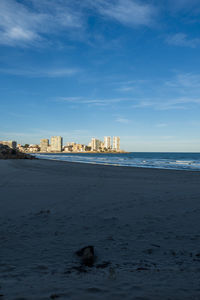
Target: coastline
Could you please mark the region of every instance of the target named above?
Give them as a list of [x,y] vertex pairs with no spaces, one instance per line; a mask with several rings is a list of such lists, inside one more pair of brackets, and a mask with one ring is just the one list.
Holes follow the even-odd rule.
[[63,152],[65,151],[59,152],[40,152],[42,151],[36,152],[24,152],[22,153],[35,154],[50,154],[48,155],[53,154],[125,154],[123,153],[127,154],[132,152],[122,151],[124,150],[117,152],[107,152],[91,151],[87,151],[79,152],[81,151],[77,152],[76,151],[70,152]]
[[117,164],[102,163],[92,162],[87,162],[71,161],[67,161],[56,159],[51,159],[37,158],[38,160],[56,162],[71,164],[85,165],[100,166],[108,168],[106,167],[120,168],[131,169],[135,169],[135,171],[139,169],[146,170],[154,170],[163,171],[182,172],[190,172],[199,173],[200,175],[200,170],[186,169],[181,169],[158,167],[151,167],[133,166],[129,166]]
[[[56,153],[52,154],[42,155],[35,154],[35,157],[38,159],[58,161],[67,162],[71,162],[87,164],[91,164],[108,166],[136,168],[150,169],[179,170],[186,171],[190,171],[200,172],[200,165],[199,160],[193,161],[194,158],[188,158],[182,159],[182,157],[171,158],[171,161],[169,158],[162,160],[162,158],[151,158],[147,157],[139,158],[137,156],[123,157],[123,159],[118,156],[113,155],[111,160],[109,156],[103,156],[100,160],[101,155],[95,156],[95,152],[92,161],[90,155],[88,156],[83,155],[83,156],[79,153],[72,158],[71,154],[67,155],[56,156]],[[183,153],[177,153],[182,154]]]
[[[56,294],[62,299],[106,299],[110,298],[119,299],[123,297],[127,300],[139,297],[150,299],[188,299],[200,297],[200,292],[198,288],[199,276],[199,257],[200,239],[199,230],[200,222],[199,218],[200,204],[200,173],[195,171],[187,172],[179,170],[173,170],[127,167],[118,167],[99,165],[38,159],[39,160],[0,160],[0,218],[2,246],[0,253],[1,264],[0,268],[1,284],[1,292],[7,300],[22,297],[29,299],[47,299]],[[75,251],[87,245],[94,245],[97,257],[94,267],[81,270],[79,259],[74,255]]]

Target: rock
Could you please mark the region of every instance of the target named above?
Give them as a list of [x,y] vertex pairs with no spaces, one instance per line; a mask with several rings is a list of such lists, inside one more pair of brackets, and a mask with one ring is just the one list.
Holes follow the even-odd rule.
[[35,157],[28,154],[23,153],[18,150],[13,149],[9,147],[6,145],[0,144],[0,159],[36,159]]
[[94,247],[92,246],[87,246],[77,251],[76,254],[81,257],[82,261],[82,264],[89,267],[92,267],[94,263],[95,258],[94,253]]

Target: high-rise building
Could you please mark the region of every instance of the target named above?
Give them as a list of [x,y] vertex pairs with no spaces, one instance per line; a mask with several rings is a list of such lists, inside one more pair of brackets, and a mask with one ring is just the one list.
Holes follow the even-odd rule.
[[41,139],[40,142],[40,151],[43,152],[47,152],[47,151],[49,144],[49,140],[47,139]]
[[51,151],[56,152],[61,152],[62,150],[62,148],[63,140],[61,136],[54,136],[52,137],[51,138]]
[[120,150],[120,138],[116,136],[114,136],[113,139],[113,150],[118,151]]
[[96,151],[100,149],[99,148],[101,147],[101,141],[95,138],[92,138],[91,143],[91,149],[92,151]]
[[15,141],[0,141],[0,144],[5,145],[13,149],[16,149],[17,145],[17,142]]
[[104,139],[104,147],[107,149],[111,149],[111,137],[109,136],[105,136]]

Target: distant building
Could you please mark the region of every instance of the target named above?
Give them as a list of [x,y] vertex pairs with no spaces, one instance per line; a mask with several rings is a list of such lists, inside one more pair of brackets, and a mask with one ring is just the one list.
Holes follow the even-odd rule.
[[104,148],[109,149],[111,149],[111,137],[109,136],[105,136],[104,139]]
[[75,144],[73,147],[73,151],[76,152],[84,152],[85,150],[85,145],[81,144]]
[[85,151],[87,151],[87,152],[91,151],[91,146],[87,145],[89,146],[86,145],[85,147]]
[[27,152],[33,152],[31,153],[38,152],[40,151],[40,149],[39,145],[36,145],[32,144],[27,148]]
[[64,148],[64,152],[85,152],[86,146],[82,144],[78,144],[74,142],[70,143],[67,143],[66,147],[65,145]]
[[73,147],[73,151],[78,152],[84,152],[85,150],[85,145],[83,144],[75,144]]
[[40,142],[40,151],[43,152],[47,152],[47,150],[49,146],[49,139],[41,139]]
[[101,141],[95,138],[92,138],[91,143],[91,150],[94,151],[98,151],[101,146]]
[[21,144],[17,144],[17,148],[20,152],[24,152],[24,148]]
[[63,140],[61,136],[54,136],[52,137],[51,138],[51,151],[54,152],[61,152],[62,150],[62,148]]
[[47,152],[51,152],[51,146],[50,144],[47,148]]
[[66,145],[68,146],[64,146],[64,152],[72,152],[73,148],[73,146],[71,145]]
[[100,145],[99,150],[101,151],[105,151],[105,147],[104,142],[100,141]]
[[15,141],[0,141],[0,144],[5,145],[13,149],[16,149],[17,145],[17,142]]
[[120,151],[120,138],[116,136],[114,136],[113,139],[113,150],[116,151]]

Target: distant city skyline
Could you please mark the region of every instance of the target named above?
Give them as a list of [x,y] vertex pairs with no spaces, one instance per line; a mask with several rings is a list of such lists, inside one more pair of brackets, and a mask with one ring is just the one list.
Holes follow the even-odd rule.
[[0,140],[16,140],[20,143],[36,143],[44,137],[61,135],[65,140],[75,140],[85,145],[92,136],[100,138],[107,132],[109,136],[120,136],[122,149],[129,151],[155,152],[200,152],[200,123],[199,119],[200,109],[200,67],[199,52],[200,48],[199,25],[200,2],[196,0],[173,1],[143,0],[93,0],[75,1],[63,0],[38,1],[0,0]]
[[104,136],[103,141],[93,137],[89,143],[85,144],[81,144],[76,141],[71,142],[67,141],[63,142],[63,137],[59,136],[51,136],[51,139],[45,138],[40,139],[40,143],[32,144],[25,143],[24,145],[19,143],[16,141],[0,141],[0,144],[9,146],[14,149],[16,148],[22,152],[42,152],[46,153],[55,152],[107,152],[126,152],[120,148],[120,136],[114,136],[111,141],[111,136]]

